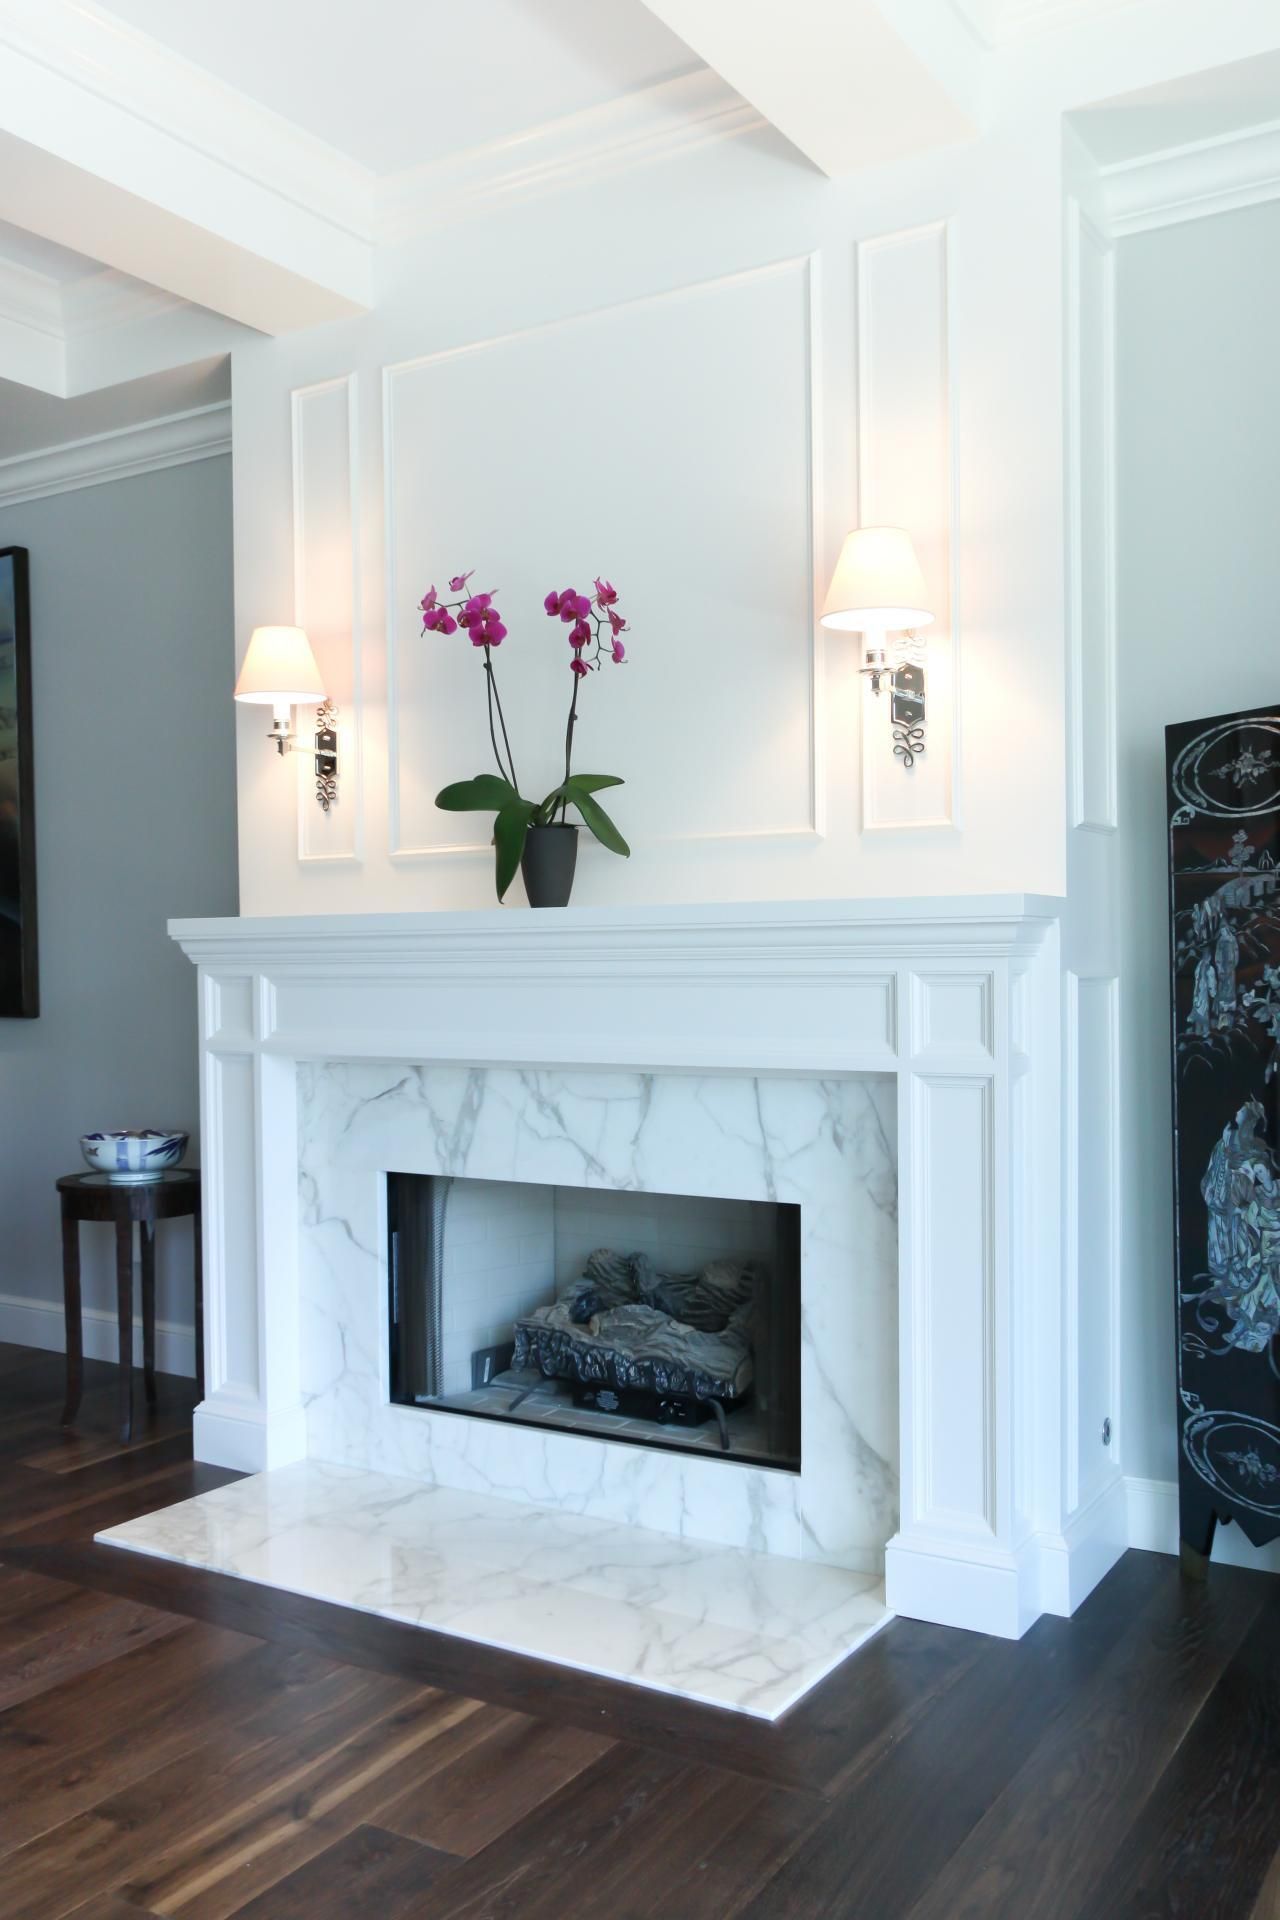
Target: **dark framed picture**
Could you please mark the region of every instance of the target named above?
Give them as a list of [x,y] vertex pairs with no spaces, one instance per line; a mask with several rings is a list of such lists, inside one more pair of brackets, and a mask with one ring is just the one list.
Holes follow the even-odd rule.
[[36,884],[30,630],[27,550],[17,547],[0,549],[0,1017],[34,1018],[39,1012],[37,950]]

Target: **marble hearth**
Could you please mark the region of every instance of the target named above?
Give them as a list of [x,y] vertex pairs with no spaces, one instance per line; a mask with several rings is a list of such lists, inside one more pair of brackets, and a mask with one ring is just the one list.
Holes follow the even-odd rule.
[[[1041,1609],[1034,1451],[1013,1444],[1030,1432],[1048,1301],[1009,1282],[1039,1259],[1027,1197],[1045,1170],[1032,1119],[1051,1096],[1056,934],[1051,903],[1013,899],[178,923],[172,931],[200,967],[208,1382],[196,1423],[197,1456],[256,1476],[103,1536],[118,1543],[773,1718],[893,1611],[1015,1634]],[[801,1455],[799,1472],[391,1403],[388,1388],[386,1175],[392,1172],[797,1204],[801,1231]]]

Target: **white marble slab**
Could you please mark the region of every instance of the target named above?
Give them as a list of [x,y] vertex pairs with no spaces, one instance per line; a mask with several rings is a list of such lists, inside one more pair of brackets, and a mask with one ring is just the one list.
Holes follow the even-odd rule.
[[511,1500],[310,1461],[250,1477],[99,1533],[98,1541],[262,1584],[773,1721],[889,1619],[878,1580],[846,1570],[706,1543]]
[[[298,1067],[300,1367],[310,1457],[739,1547],[878,1573],[898,1516],[898,1375],[896,1089],[884,1077],[806,1078],[326,1063]],[[797,1474],[671,1451],[651,1451],[588,1435],[539,1431],[443,1411],[392,1407],[388,1397],[385,1173],[390,1170],[546,1184],[795,1203],[801,1210],[801,1471]]]

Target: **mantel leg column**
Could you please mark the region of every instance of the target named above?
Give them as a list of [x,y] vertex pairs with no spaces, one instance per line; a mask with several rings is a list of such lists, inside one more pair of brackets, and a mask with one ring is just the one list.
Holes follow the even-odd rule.
[[205,1396],[194,1416],[195,1453],[198,1460],[250,1472],[281,1465],[306,1456],[305,1417],[299,1390],[297,1263],[297,1118],[294,1062],[261,1051],[271,1025],[271,984],[258,976],[218,978],[201,974],[202,1058],[203,1259]]
[[[1039,1425],[1055,1409],[1036,1406],[1026,1368],[1039,1336],[1037,1292],[1048,1300],[1057,1213],[1048,1179],[1029,1159],[1027,1144],[1034,1136],[1030,1104],[1039,1099],[1039,1051],[1054,1030],[1046,1008],[1034,1038],[1029,1032],[1030,980],[1023,968],[1001,961],[987,972],[958,961],[912,974],[904,985],[904,1066],[900,1082],[900,1321],[902,1402],[901,1524],[886,1553],[887,1603],[903,1615],[1010,1637],[1021,1635],[1041,1610],[1031,1522]],[[1028,1242],[1023,1223],[1031,1192],[1036,1194],[1035,1244]]]

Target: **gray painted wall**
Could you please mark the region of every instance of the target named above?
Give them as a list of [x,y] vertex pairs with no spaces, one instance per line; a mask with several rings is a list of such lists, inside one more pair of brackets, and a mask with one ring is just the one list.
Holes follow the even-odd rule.
[[1163,726],[1280,700],[1280,360],[1274,318],[1280,307],[1280,204],[1272,203],[1127,239],[1119,247],[1117,288],[1118,702],[1122,1036],[1123,1344],[1126,1472],[1169,1481],[1176,1474]]
[[[80,1166],[78,1135],[99,1126],[180,1125],[194,1134],[189,1161],[199,1164],[195,971],[164,932],[168,917],[237,912],[234,734],[231,462],[224,456],[0,509],[0,544],[30,549],[40,949],[41,1017],[0,1022],[0,1338],[61,1345],[60,1240],[54,1179]],[[111,1229],[82,1227],[87,1351],[111,1352],[115,1332],[92,1311],[115,1315]],[[193,1318],[189,1224],[178,1222],[159,1228],[158,1321],[189,1330]],[[160,1362],[173,1366],[189,1349],[189,1337],[161,1334]],[[24,1302],[52,1303],[57,1311],[31,1311]]]

